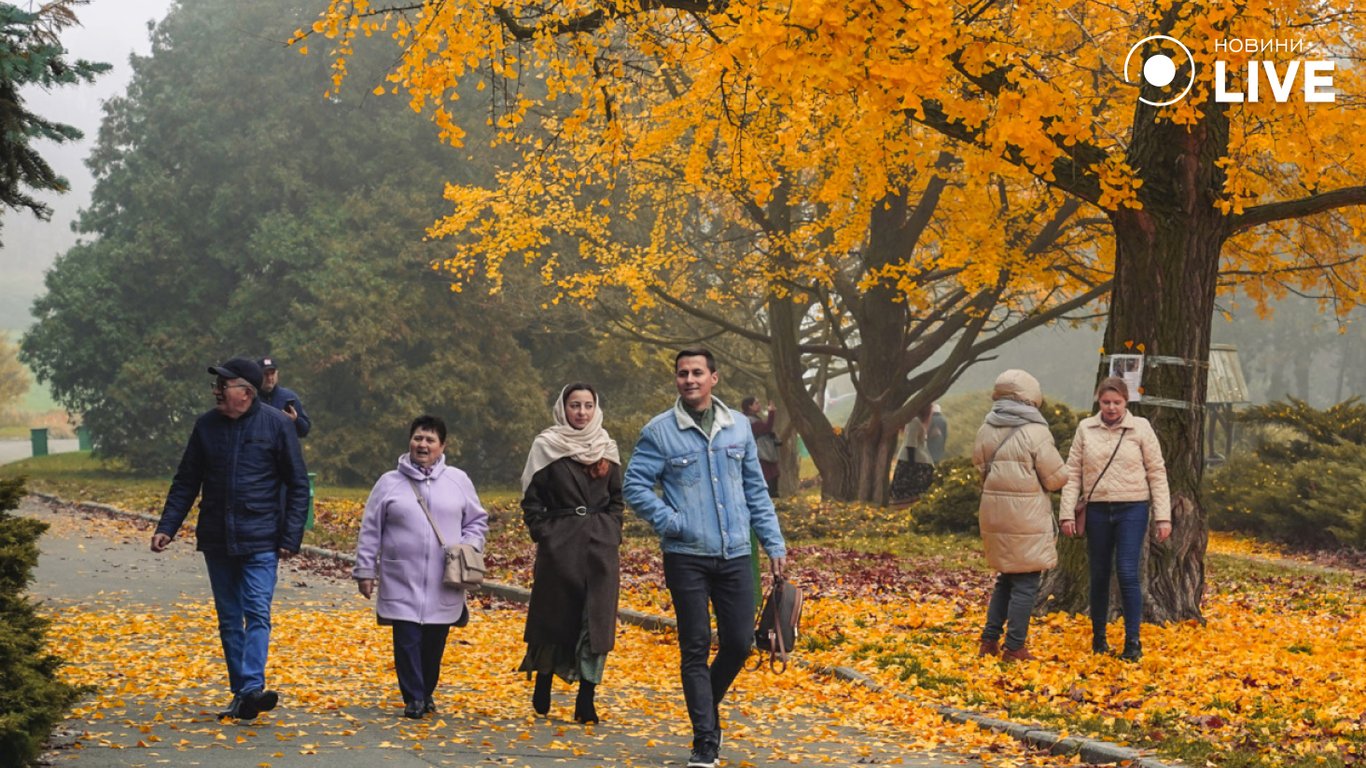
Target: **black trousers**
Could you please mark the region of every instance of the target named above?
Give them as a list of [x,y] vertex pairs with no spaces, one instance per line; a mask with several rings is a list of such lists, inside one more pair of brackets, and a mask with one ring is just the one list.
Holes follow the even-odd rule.
[[404,621],[394,621],[392,627],[394,659],[399,686],[405,703],[426,702],[431,700],[439,679],[440,667],[445,648],[450,624],[422,624]]
[[[675,607],[681,656],[682,685],[695,739],[719,739],[719,705],[752,650],[756,606],[750,556],[728,559],[665,553],[663,558],[666,581]],[[715,611],[719,649],[710,666],[711,627],[709,604]]]

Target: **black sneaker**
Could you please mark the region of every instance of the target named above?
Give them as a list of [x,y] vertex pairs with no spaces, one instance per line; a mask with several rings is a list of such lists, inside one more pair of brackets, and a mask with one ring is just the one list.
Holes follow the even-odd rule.
[[718,759],[719,745],[712,739],[695,740],[694,747],[686,764],[687,768],[716,768]]
[[279,697],[277,692],[270,690],[259,690],[242,694],[241,703],[237,717],[241,719],[250,720],[256,718],[260,713],[272,710],[277,706]]
[[216,714],[220,718],[236,718],[240,717],[240,709],[242,701],[242,694],[234,694],[233,698],[226,709]]

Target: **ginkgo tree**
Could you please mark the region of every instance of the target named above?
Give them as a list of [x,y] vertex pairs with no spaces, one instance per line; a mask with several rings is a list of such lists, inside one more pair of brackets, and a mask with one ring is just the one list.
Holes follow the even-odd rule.
[[[1147,353],[1142,411],[1159,430],[1171,478],[1176,532],[1149,567],[1148,619],[1199,618],[1206,526],[1197,499],[1209,330],[1217,291],[1237,287],[1261,302],[1292,290],[1321,296],[1344,313],[1360,298],[1357,238],[1362,224],[1361,71],[1356,65],[1361,15],[1302,0],[1202,3],[954,2],[630,0],[533,3],[430,0],[399,8],[336,0],[311,31],[333,38],[337,87],[358,37],[391,34],[403,55],[380,90],[401,91],[454,143],[465,135],[447,107],[467,88],[493,90],[499,139],[524,151],[496,188],[449,187],[452,212],[431,233],[459,238],[461,249],[443,265],[458,282],[480,273],[496,282],[510,256],[528,264],[569,297],[584,298],[609,286],[627,291],[643,306],[670,298],[763,296],[769,325],[790,328],[817,311],[850,323],[833,325],[865,359],[881,354],[898,360],[884,378],[862,376],[860,398],[897,402],[882,421],[901,423],[953,370],[914,358],[915,343],[880,345],[879,323],[898,327],[901,341],[943,333],[979,357],[980,329],[1010,313],[1034,319],[1086,297],[1114,268],[1105,348]],[[1332,103],[1295,98],[1232,101],[1241,71],[1276,78],[1275,96],[1308,58],[1333,61]],[[783,350],[796,336],[773,332],[767,337],[786,404],[816,453],[820,423],[801,414],[802,349]],[[700,248],[750,279],[683,283],[704,239],[745,218],[754,236],[740,249]],[[961,290],[967,297],[958,327],[938,322],[939,302]],[[847,443],[823,463],[866,477],[878,461],[851,461]],[[1160,53],[1171,63],[1175,83],[1136,74]],[[876,483],[850,480],[835,495],[869,498]],[[1064,574],[1055,595],[1076,608],[1081,590]],[[650,233],[642,242],[615,238],[627,221]],[[1165,39],[1135,45],[1155,34],[1187,43],[1188,61]],[[909,392],[899,380],[923,365],[922,377]],[[933,207],[921,205],[938,184],[944,187]],[[677,183],[642,192],[663,176]]]
[[[948,152],[947,141],[927,129],[860,123],[856,110],[834,115],[835,105],[818,94],[801,109],[766,106],[759,93],[740,102],[711,98],[697,80],[716,75],[690,65],[691,48],[656,41],[623,47],[608,40],[587,71],[572,54],[511,88],[506,78],[476,79],[475,88],[497,83],[500,140],[526,149],[521,164],[505,170],[495,185],[448,187],[454,210],[431,233],[459,241],[459,249],[440,266],[461,285],[481,275],[498,288],[508,259],[532,265],[563,297],[598,304],[614,300],[643,318],[662,307],[675,315],[667,337],[678,341],[729,334],[762,347],[784,408],[820,470],[822,491],[831,498],[883,501],[900,430],[920,407],[944,391],[967,366],[1022,333],[1091,303],[1108,288],[1109,248],[1078,205],[985,152]],[[610,66],[632,87],[576,102],[568,110],[532,110],[532,93],[569,95],[573,77]],[[858,392],[850,419],[838,427],[823,414],[816,370],[849,374]],[[343,31],[373,33],[383,23],[363,14],[323,18],[314,31],[340,34],[338,76],[342,76],[352,42]],[[503,11],[490,18],[489,34],[535,39],[533,30]],[[438,106],[435,117],[450,139],[460,141],[464,132]],[[427,91],[414,107],[453,95]],[[823,125],[800,126],[804,116],[826,115]],[[661,128],[653,123],[668,114],[687,118]],[[401,17],[394,28],[412,30]]]

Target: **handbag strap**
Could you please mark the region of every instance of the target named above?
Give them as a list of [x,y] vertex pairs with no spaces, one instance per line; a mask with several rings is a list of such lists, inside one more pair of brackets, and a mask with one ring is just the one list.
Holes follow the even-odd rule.
[[999,451],[1024,424],[1017,424],[1006,435],[1004,439],[999,443],[993,451],[991,456],[987,461],[983,470],[982,484],[985,485],[986,480],[990,473],[995,457]]
[[1114,449],[1106,464],[1098,476],[1090,491],[1086,497],[1086,503],[1089,503],[1100,481],[1114,460],[1121,443],[1125,434],[1129,428],[1123,428],[1117,441]]
[[411,477],[407,478],[422,509],[433,529],[443,550],[446,546],[445,541],[434,518],[431,513],[427,502],[421,493],[418,484]]

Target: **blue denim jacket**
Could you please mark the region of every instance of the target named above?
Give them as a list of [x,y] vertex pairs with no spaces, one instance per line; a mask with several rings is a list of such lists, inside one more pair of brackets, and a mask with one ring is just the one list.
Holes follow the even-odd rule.
[[[711,436],[706,435],[679,403],[651,420],[642,430],[623,478],[623,499],[659,534],[663,553],[733,558],[749,555],[751,527],[770,558],[786,557],[785,544],[757,456],[757,449],[747,420],[713,397],[714,420]],[[654,492],[657,485],[662,488],[662,497]]]

